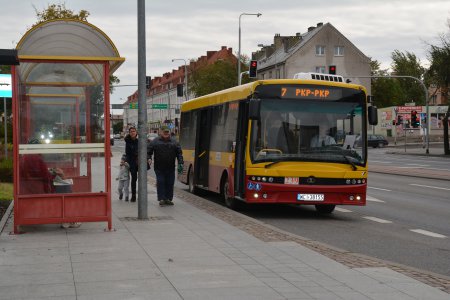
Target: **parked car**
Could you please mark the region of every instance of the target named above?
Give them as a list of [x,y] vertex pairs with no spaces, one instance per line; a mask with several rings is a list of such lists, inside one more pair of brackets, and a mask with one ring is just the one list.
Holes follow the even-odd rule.
[[368,146],[370,147],[377,148],[382,148],[388,145],[389,144],[385,137],[381,135],[373,135],[369,134],[368,137]]
[[[388,145],[389,143],[384,136],[380,135],[378,135],[368,134],[367,139],[368,137],[368,147],[378,148],[382,148]],[[361,140],[360,136],[358,136],[355,141],[356,145],[357,146],[361,147]]]
[[148,132],[147,137],[148,142],[150,142],[156,138],[157,136],[158,138],[158,134],[156,133],[149,133]]
[[118,133],[114,135],[114,139],[120,139],[121,137],[120,133]]

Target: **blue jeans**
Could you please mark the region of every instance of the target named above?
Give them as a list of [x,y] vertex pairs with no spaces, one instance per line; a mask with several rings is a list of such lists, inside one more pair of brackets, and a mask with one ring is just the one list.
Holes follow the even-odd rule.
[[155,170],[156,177],[157,181],[157,195],[158,201],[165,200],[172,200],[173,198],[173,193],[175,177],[175,170]]

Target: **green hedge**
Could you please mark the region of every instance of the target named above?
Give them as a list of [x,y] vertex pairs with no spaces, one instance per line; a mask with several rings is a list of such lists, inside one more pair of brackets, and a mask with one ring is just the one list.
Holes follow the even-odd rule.
[[0,162],[0,182],[13,182],[13,160],[10,158],[6,159],[1,159]]
[[5,204],[6,202],[5,206],[9,205],[9,202],[7,202],[13,198],[13,185],[10,183],[0,183],[0,203],[4,202]]

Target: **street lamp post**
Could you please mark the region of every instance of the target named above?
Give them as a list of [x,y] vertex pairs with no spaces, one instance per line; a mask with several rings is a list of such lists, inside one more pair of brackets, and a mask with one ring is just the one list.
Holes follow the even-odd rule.
[[263,14],[259,13],[241,13],[239,16],[239,33],[238,52],[238,85],[241,85],[241,72],[240,68],[241,58],[241,17],[244,15],[254,15],[258,17],[259,17]]
[[177,59],[172,59],[172,63],[173,62],[177,60],[181,60],[184,61],[185,80],[186,89],[185,90],[185,99],[187,102],[188,98],[188,80],[187,67],[187,63],[185,59],[181,59],[175,58]]

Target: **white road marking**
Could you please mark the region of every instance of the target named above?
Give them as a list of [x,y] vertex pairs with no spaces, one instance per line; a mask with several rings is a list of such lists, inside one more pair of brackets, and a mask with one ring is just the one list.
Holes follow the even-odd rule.
[[385,201],[369,196],[367,196],[366,199],[368,201],[376,202],[381,203],[385,203]]
[[373,189],[385,191],[391,192],[391,190],[381,188],[371,187],[370,186],[367,188]]
[[386,164],[390,164],[393,162],[387,161],[382,161],[370,160],[369,163],[381,163]]
[[353,212],[350,210],[338,207],[336,207],[335,210],[341,212],[348,213],[349,212]]
[[415,186],[424,187],[437,189],[444,190],[449,190],[450,192],[450,189],[448,188],[439,187],[431,186],[416,184],[410,184],[408,185]]
[[440,238],[447,238],[445,237],[447,236],[436,233],[420,229],[410,229],[410,231],[421,234],[433,237]]
[[407,165],[411,166],[415,166],[426,167],[430,165],[419,164],[409,163]]
[[392,223],[392,221],[382,219],[374,217],[368,216],[364,216],[363,218],[373,221],[380,223]]

